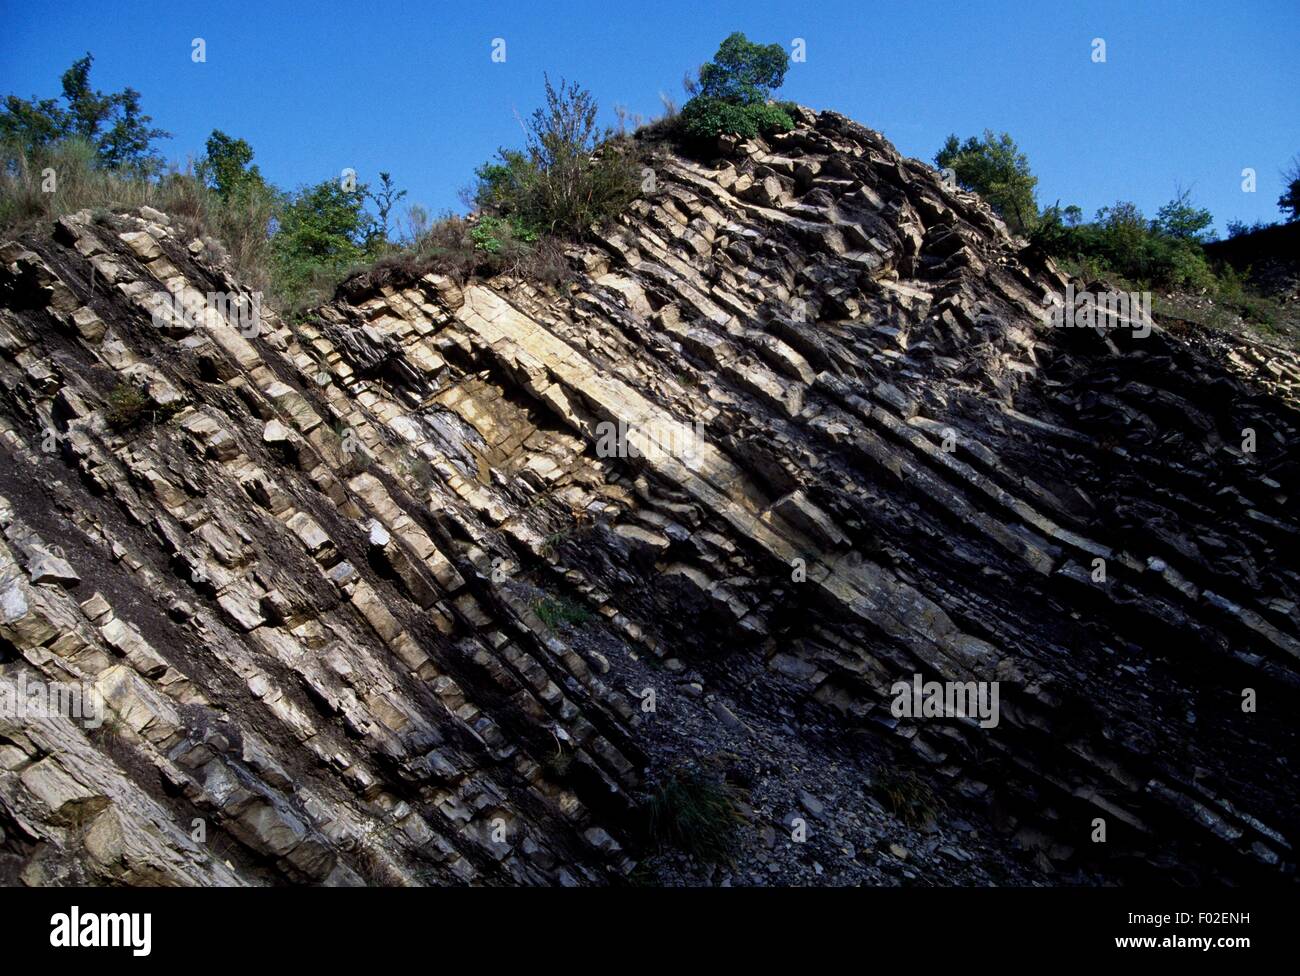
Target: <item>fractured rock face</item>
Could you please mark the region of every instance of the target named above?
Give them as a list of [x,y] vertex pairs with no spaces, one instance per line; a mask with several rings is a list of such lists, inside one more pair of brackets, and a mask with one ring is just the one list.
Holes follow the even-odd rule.
[[[570,256],[576,281],[560,293],[507,279],[456,283],[438,274],[355,283],[293,330],[263,307],[259,328],[216,312],[186,331],[153,324],[160,294],[240,288],[172,223],[142,215],[64,217],[53,236],[0,247],[0,687],[75,686],[102,699],[102,718],[0,716],[0,880],[34,883],[612,884],[645,864],[662,881],[873,883],[1104,882],[1154,876],[1201,883],[1291,875],[1299,826],[1293,777],[1300,644],[1293,514],[1296,358],[1260,343],[1217,337],[1050,327],[1043,310],[1067,279],[1021,246],[985,206],[841,115],[803,112],[796,130],[708,163],[660,153],[654,192]],[[734,867],[719,870],[658,851],[642,808],[666,783],[707,773],[737,797]],[[106,423],[108,393],[125,381],[154,407],[142,427],[124,432]],[[944,701],[997,702],[997,715],[899,708],[898,686],[916,682]]]

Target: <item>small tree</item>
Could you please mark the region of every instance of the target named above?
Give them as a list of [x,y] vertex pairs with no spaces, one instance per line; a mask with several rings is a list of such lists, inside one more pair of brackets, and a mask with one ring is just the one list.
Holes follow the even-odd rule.
[[1024,233],[1032,229],[1037,215],[1035,196],[1037,178],[1031,174],[1027,158],[1008,133],[995,134],[986,129],[981,140],[972,136],[962,144],[956,135],[950,135],[941,150],[935,155],[935,164],[942,169],[952,169],[961,188],[980,194],[1015,232]]
[[1275,225],[1263,221],[1258,221],[1248,224],[1243,221],[1233,219],[1226,222],[1227,238],[1231,239],[1255,233]]
[[230,255],[248,283],[256,287],[266,284],[266,276],[273,263],[271,259],[270,230],[282,201],[282,194],[264,180],[257,166],[251,162],[255,153],[245,140],[233,137],[220,130],[213,130],[207,141],[205,154],[195,162],[195,175],[216,199],[208,200],[207,218],[216,236],[230,249]]
[[789,57],[780,44],[759,45],[749,41],[743,33],[735,32],[727,37],[720,46],[713,61],[702,66],[699,73],[700,95],[707,98],[715,98],[739,105],[750,105],[765,102],[776,88],[780,88],[789,65]]
[[578,238],[594,223],[619,213],[639,192],[635,162],[626,147],[611,140],[611,133],[596,126],[597,105],[591,93],[576,83],[561,81],[558,88],[545,78],[546,106],[535,110],[528,123],[526,148],[522,151],[501,149],[496,160],[476,170],[478,181],[473,198],[476,206],[490,216],[509,220],[514,238],[526,241],[542,233]]
[[1283,171],[1282,176],[1284,191],[1278,200],[1279,209],[1283,211],[1285,223],[1300,221],[1300,154],[1292,159],[1287,169]]
[[1178,187],[1174,198],[1159,209],[1152,228],[1158,233],[1181,240],[1200,243],[1206,240],[1208,231],[1214,220],[1209,210],[1193,207],[1189,190]]
[[389,233],[389,216],[397,202],[407,195],[407,190],[397,190],[389,172],[380,171],[380,187],[377,191],[368,193],[368,198],[375,204],[378,215],[378,236],[387,241]]
[[223,200],[229,200],[252,185],[266,186],[256,165],[250,165],[254,153],[251,147],[245,140],[231,137],[220,130],[213,130],[206,143],[206,153],[196,164],[196,175]]
[[0,139],[28,154],[54,142],[73,136],[81,137],[95,147],[98,164],[106,169],[131,169],[144,173],[156,173],[162,166],[161,158],[152,144],[155,139],[170,137],[168,132],[151,126],[152,118],[141,112],[140,93],[129,87],[115,93],[105,93],[92,88],[88,79],[94,56],[88,53],[76,62],[62,75],[62,98],[67,107],[61,107],[55,99],[25,100],[10,94],[0,112]]
[[354,189],[344,189],[336,178],[300,189],[285,202],[278,213],[279,227],[270,242],[275,282],[284,299],[291,303],[298,302],[316,281],[336,279],[350,266],[360,262],[368,255],[377,235],[376,227],[364,209],[368,186],[358,183]]
[[1136,204],[1128,201],[1119,201],[1113,205],[1100,208],[1096,215],[1099,237],[1099,252],[1109,266],[1131,277],[1143,279],[1148,277],[1146,254],[1151,225]]
[[789,63],[789,56],[779,44],[760,45],[749,41],[743,33],[730,34],[722,43],[713,60],[699,68],[697,85],[687,76],[684,85],[693,96],[682,109],[679,118],[680,131],[691,139],[707,140],[726,133],[750,137],[773,132],[788,131],[794,127],[793,119],[780,106],[766,104],[774,91],[782,85]]

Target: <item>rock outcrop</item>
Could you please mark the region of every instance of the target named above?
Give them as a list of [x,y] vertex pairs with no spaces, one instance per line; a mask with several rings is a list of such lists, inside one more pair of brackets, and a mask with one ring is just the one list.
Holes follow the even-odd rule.
[[[1106,883],[1142,878],[1193,883],[1290,878],[1295,864],[1300,551],[1295,545],[1297,358],[1253,341],[1174,330],[1051,328],[1043,308],[1068,280],[1013,238],[984,204],[841,115],[803,111],[797,129],[766,142],[732,142],[710,163],[658,151],[652,187],[620,221],[569,253],[576,283],[564,288],[377,271],[348,281],[331,303],[292,323],[263,307],[250,328],[248,295],[182,222],[154,211],[64,217],[49,238],[23,238],[0,247],[0,684],[73,683],[102,695],[104,721],[0,716],[0,880],[33,884],[606,884],[630,880],[751,883]],[[722,867],[654,851],[643,827],[646,795],[684,769],[718,777],[737,798],[736,855]],[[915,678],[997,686],[997,719],[897,715],[894,686]],[[125,387],[141,399],[125,418],[113,402]]]

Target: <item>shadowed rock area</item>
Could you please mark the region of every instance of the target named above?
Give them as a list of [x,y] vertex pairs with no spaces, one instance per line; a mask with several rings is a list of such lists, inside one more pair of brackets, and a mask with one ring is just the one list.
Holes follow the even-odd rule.
[[[792,133],[726,145],[704,162],[658,150],[652,186],[621,220],[568,252],[575,284],[556,290],[506,278],[465,281],[388,269],[346,281],[333,301],[293,324],[263,308],[258,329],[216,309],[178,317],[174,307],[241,288],[178,221],[155,211],[69,216],[50,235],[0,246],[0,684],[78,682],[103,694],[104,720],[0,718],[0,882],[34,884],[1054,884],[1290,882],[1295,864],[1300,558],[1295,510],[1298,359],[1264,343],[1187,328],[1051,328],[1042,311],[1068,280],[1012,237],[984,204],[842,115],[803,110]],[[655,826],[685,781],[727,798],[724,858],[675,849]],[[896,715],[895,682],[998,682],[998,720]],[[138,408],[121,418],[122,389],[138,391]]]

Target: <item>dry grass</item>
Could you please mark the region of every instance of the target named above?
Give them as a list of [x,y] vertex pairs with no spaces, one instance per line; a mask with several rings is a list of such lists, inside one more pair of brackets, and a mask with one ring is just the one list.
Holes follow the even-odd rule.
[[736,844],[736,828],[742,820],[735,791],[723,778],[711,776],[695,770],[678,770],[652,790],[642,810],[647,834],[652,844],[659,849],[677,849],[705,862],[716,863],[729,861]]
[[557,287],[572,277],[561,241],[547,237],[532,243],[512,242],[495,254],[475,245],[472,220],[450,214],[431,222],[421,215],[412,221],[405,243],[393,245],[378,259],[345,271],[321,267],[291,303],[276,285],[272,271],[270,230],[277,202],[272,193],[239,195],[224,201],[188,169],[154,178],[97,167],[93,146],[71,138],[29,154],[0,149],[0,233],[7,237],[48,232],[58,217],[85,210],[101,213],[122,213],[149,206],[169,215],[220,258],[227,260],[238,279],[250,289],[263,291],[283,314],[290,315],[330,300],[341,286],[345,292],[364,290],[392,279],[415,280],[430,272],[445,274],[462,284],[472,277],[502,274]]
[[188,170],[169,172],[156,179],[97,166],[93,146],[79,139],[68,139],[29,154],[9,150],[0,154],[0,230],[9,237],[45,230],[59,217],[87,209],[120,213],[150,206],[180,221],[195,237],[201,237],[229,260],[242,282],[252,289],[269,290],[269,224],[274,212],[271,198],[222,201]]

